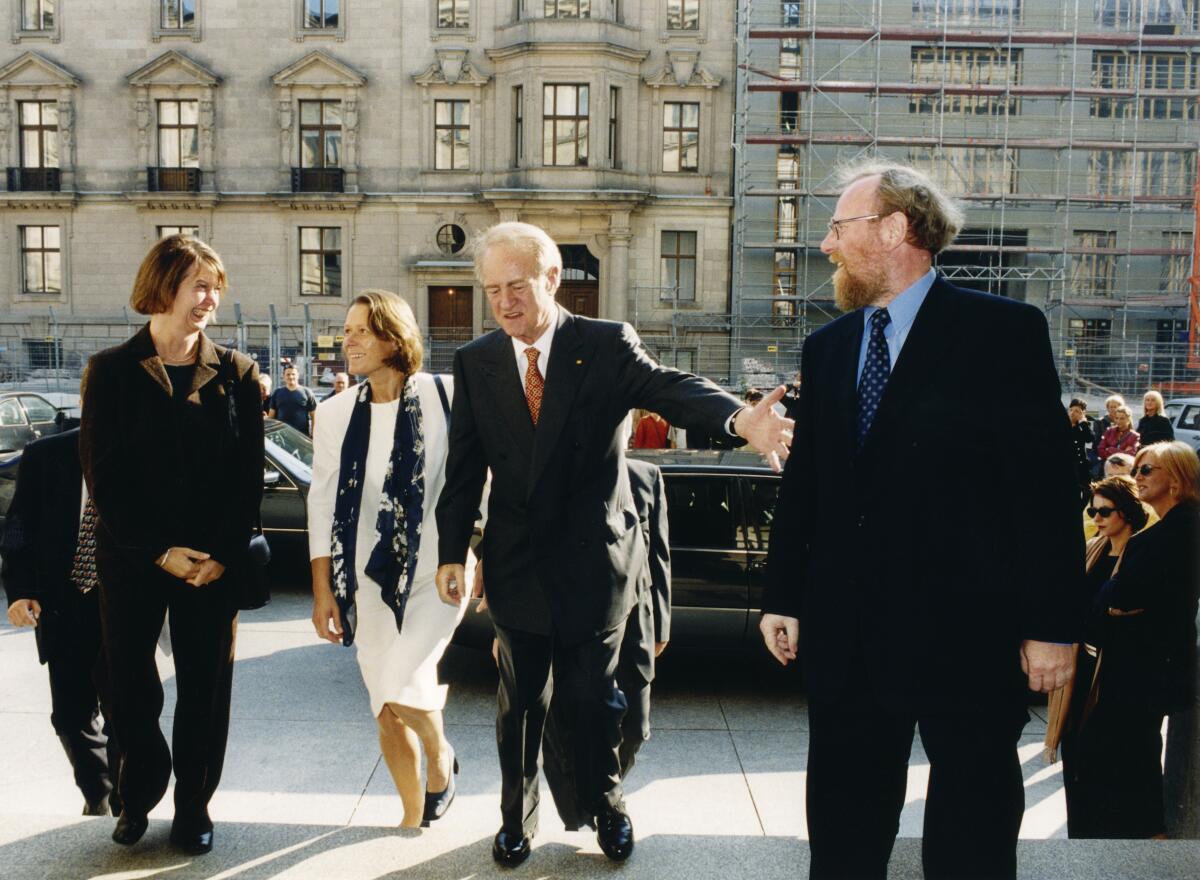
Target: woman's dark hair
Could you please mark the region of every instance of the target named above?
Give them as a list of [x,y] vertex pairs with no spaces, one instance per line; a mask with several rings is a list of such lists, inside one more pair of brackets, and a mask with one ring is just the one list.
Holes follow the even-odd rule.
[[1149,517],[1148,511],[1139,499],[1135,481],[1127,475],[1116,475],[1092,483],[1090,488],[1092,495],[1098,495],[1111,502],[1124,519],[1136,533],[1145,527]]

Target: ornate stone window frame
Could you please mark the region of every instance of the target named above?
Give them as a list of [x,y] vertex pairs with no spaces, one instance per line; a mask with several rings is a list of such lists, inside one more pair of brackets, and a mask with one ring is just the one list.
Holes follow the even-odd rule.
[[660,32],[659,37],[660,42],[683,41],[689,41],[699,44],[707,43],[707,34],[709,33],[710,9],[717,0],[701,0],[699,11],[699,26],[697,30],[667,29],[667,0],[657,0],[656,22]]
[[44,40],[53,43],[58,43],[62,40],[63,22],[63,13],[60,5],[55,9],[54,22],[52,27],[44,29],[25,29],[23,15],[25,0],[11,0],[11,40],[15,45],[27,41]]
[[[126,77],[131,88],[135,122],[135,142],[137,154],[136,189],[140,192],[148,192],[147,167],[157,163],[155,144],[157,129],[155,102],[159,100],[195,100],[199,102],[199,150],[202,193],[213,193],[217,190],[214,176],[216,93],[222,77],[176,50],[169,50]],[[178,199],[183,193],[170,193],[171,198]]]
[[346,25],[348,0],[341,0],[338,15],[338,23],[336,28],[304,28],[305,6],[305,0],[292,0],[294,9],[294,41],[301,42],[311,39],[321,40],[323,39],[344,42],[346,38]]
[[437,41],[450,39],[474,42],[478,39],[479,0],[468,0],[469,6],[469,22],[467,28],[438,28],[438,0],[427,0],[429,11],[429,19],[431,39]]
[[278,191],[290,192],[291,169],[300,165],[299,100],[338,100],[342,101],[344,193],[359,193],[358,176],[359,167],[358,142],[360,118],[363,105],[361,91],[368,81],[364,75],[322,50],[313,50],[273,75],[271,79],[277,90],[277,114],[279,129],[280,158]]
[[167,28],[162,26],[161,6],[164,0],[149,0],[151,7],[151,41],[157,43],[164,39],[173,40],[188,40],[194,42],[202,41],[203,21],[207,5],[207,0],[194,0],[196,5],[194,22],[191,27],[181,28]]
[[[40,204],[31,202],[20,211],[7,211],[0,232],[5,253],[9,255],[8,288],[12,293],[6,299],[13,304],[30,304],[49,305],[66,304],[70,302],[73,287],[71,269],[71,242],[73,230],[73,212],[53,203]],[[57,293],[25,293],[22,275],[23,265],[21,246],[21,226],[58,226],[60,230],[60,262],[63,288]]]
[[57,99],[58,109],[60,192],[72,192],[75,188],[75,157],[74,92],[81,83],[80,79],[68,70],[33,51],[27,51],[0,69],[0,158],[5,168],[20,165],[18,101]]
[[[292,215],[287,218],[285,229],[286,279],[289,304],[297,306],[307,303],[314,308],[329,305],[344,308],[357,290],[354,285],[354,254],[357,216],[357,205],[334,201],[318,205],[306,203],[299,207],[291,205]],[[342,270],[340,297],[304,296],[300,293],[301,278],[300,269],[301,229],[311,227],[336,228],[340,230]]]
[[[477,173],[483,170],[484,103],[483,99],[484,87],[491,79],[491,75],[480,73],[470,62],[468,49],[460,47],[434,48],[436,60],[420,73],[412,75],[414,83],[421,88],[421,120],[420,167],[426,172],[440,175]],[[434,170],[434,109],[436,100],[465,100],[470,100],[470,164],[467,170]]]
[[[722,83],[721,78],[699,67],[699,50],[672,49],[667,51],[666,63],[658,72],[645,77],[644,81],[652,90],[651,112],[652,166],[655,174],[669,174],[673,177],[711,175],[715,166],[714,109],[714,92]],[[685,172],[665,172],[662,167],[663,141],[663,106],[666,101],[698,102],[700,106],[700,156],[698,170]]]

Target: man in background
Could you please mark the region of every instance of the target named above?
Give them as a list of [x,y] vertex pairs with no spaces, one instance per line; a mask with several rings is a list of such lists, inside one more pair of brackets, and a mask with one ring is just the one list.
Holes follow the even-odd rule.
[[289,365],[284,369],[283,376],[284,386],[275,390],[271,395],[268,402],[268,416],[284,422],[311,437],[314,414],[318,402],[310,389],[299,385],[299,375],[295,366]]

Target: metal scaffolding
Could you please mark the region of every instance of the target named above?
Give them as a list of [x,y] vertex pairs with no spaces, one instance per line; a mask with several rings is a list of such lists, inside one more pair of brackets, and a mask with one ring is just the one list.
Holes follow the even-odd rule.
[[[768,315],[792,321],[796,345],[835,314],[827,264],[819,249],[837,197],[836,172],[845,163],[870,155],[899,159],[921,166],[967,204],[967,229],[938,260],[941,271],[958,283],[1035,303],[1047,312],[1064,377],[1084,387],[1103,386],[1105,377],[1130,373],[1111,358],[1139,357],[1131,376],[1145,376],[1147,346],[1178,353],[1170,372],[1177,390],[1200,390],[1199,306],[1196,299],[1198,100],[1200,96],[1200,0],[913,0],[904,3],[740,0],[735,138],[732,312],[742,316]],[[756,356],[734,326],[734,358]],[[1078,375],[1085,362],[1094,375]]]

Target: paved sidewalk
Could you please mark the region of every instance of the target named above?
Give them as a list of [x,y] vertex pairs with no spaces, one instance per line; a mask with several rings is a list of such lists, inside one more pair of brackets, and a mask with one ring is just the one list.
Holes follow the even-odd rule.
[[[490,877],[500,873],[490,859],[490,840],[499,823],[499,780],[494,741],[495,674],[487,654],[452,647],[443,664],[443,678],[452,684],[446,724],[463,766],[458,798],[447,817],[425,832],[399,832],[400,806],[376,743],[374,725],[352,651],[319,642],[312,635],[307,597],[284,594],[263,611],[244,614],[240,628],[229,750],[223,780],[211,809],[216,825],[216,850],[195,860],[173,851],[166,842],[171,814],[170,793],[151,815],[151,828],[140,845],[126,850],[109,842],[113,820],[80,818],[82,801],[49,722],[49,695],[44,668],[38,666],[31,632],[0,625],[0,740],[5,746],[0,785],[0,878],[62,878],[447,878]],[[796,679],[760,663],[667,652],[656,686],[653,719],[655,735],[643,750],[626,793],[639,841],[633,859],[621,868],[607,863],[590,834],[562,831],[547,793],[533,857],[511,877],[623,877],[627,878],[804,877],[807,869],[803,796],[807,716]],[[1179,842],[1066,842],[1060,769],[1042,767],[1039,748],[1045,721],[1035,711],[1019,750],[1025,771],[1027,808],[1020,856],[1022,877],[1196,877],[1200,844]],[[919,841],[927,767],[918,742],[914,747],[908,796],[892,868],[893,877],[919,877]],[[169,732],[174,700],[171,660],[159,655],[167,693],[163,728]]]

